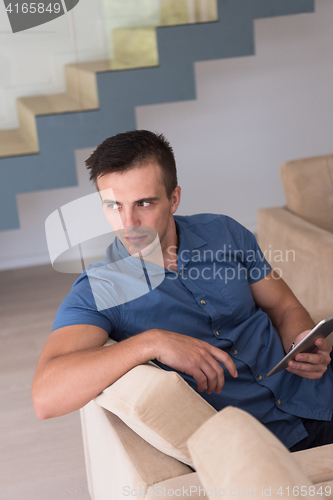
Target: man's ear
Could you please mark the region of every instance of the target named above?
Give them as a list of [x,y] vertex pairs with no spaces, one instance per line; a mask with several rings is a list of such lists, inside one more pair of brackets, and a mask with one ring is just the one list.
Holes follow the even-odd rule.
[[181,188],[180,186],[176,186],[171,196],[171,201],[172,203],[171,208],[171,212],[173,215],[176,211],[179,205],[181,197]]

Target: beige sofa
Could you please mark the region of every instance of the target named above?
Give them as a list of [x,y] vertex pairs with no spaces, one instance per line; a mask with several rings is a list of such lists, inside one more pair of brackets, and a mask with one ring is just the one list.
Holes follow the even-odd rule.
[[247,413],[230,406],[218,413],[176,373],[162,370],[152,365],[143,365],[134,368],[88,404],[81,411],[81,417],[89,491],[93,500],[118,500],[125,498],[201,499],[207,497],[216,499],[228,496],[269,496],[274,499],[295,495],[318,499],[333,499],[333,444],[291,454],[266,428]]
[[[316,322],[326,317],[333,315],[333,155],[323,156],[290,161],[282,165],[280,170],[287,203],[285,207],[263,209],[258,211],[258,241],[267,259],[273,267],[280,269],[283,278]],[[329,340],[333,341],[332,335]]]

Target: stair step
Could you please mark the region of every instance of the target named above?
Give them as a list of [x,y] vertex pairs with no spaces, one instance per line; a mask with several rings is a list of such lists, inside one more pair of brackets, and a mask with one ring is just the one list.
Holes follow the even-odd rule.
[[76,96],[66,92],[67,93],[63,93],[50,95],[21,98],[17,101],[27,108],[32,113],[36,116],[41,115],[54,114],[79,111],[85,110],[96,109],[96,105],[91,98],[90,102],[86,99],[82,99],[79,92]]
[[6,157],[38,153],[39,151],[38,144],[37,146],[24,135],[20,129],[12,129],[10,130],[0,131],[1,156],[6,156]]
[[158,53],[156,27],[144,27],[142,28],[121,28],[113,30],[115,53],[115,59],[65,65],[65,74],[67,91],[63,93],[38,96],[23,97],[16,100],[20,124],[20,128],[1,132],[0,137],[0,157],[5,157],[39,152],[36,122],[36,116],[84,111],[98,109],[99,105],[96,78],[96,73],[101,72],[158,66]]

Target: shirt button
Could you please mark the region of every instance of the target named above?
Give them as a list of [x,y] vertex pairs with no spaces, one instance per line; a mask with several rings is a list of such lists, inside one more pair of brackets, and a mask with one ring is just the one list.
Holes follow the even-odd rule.
[[263,378],[260,374],[257,376],[257,377],[260,382]]
[[282,403],[281,399],[278,399],[277,402],[277,404],[281,405]]
[[183,275],[182,274],[182,271],[179,271],[179,276]]
[[206,304],[205,300],[202,300],[200,301],[201,305],[205,305]]
[[216,335],[219,336],[220,336],[220,332],[218,331],[216,331]]
[[231,352],[235,355],[239,354],[238,353],[238,350],[236,349],[235,349]]

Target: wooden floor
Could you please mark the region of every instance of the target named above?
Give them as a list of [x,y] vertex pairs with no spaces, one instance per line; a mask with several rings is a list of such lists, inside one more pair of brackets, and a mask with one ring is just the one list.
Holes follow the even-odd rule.
[[76,278],[76,275],[56,273],[50,265],[38,267],[0,272],[0,500],[91,500],[87,488],[79,412],[54,419],[43,421],[38,420],[34,413],[30,394],[32,378],[40,351],[51,330],[55,312]]

